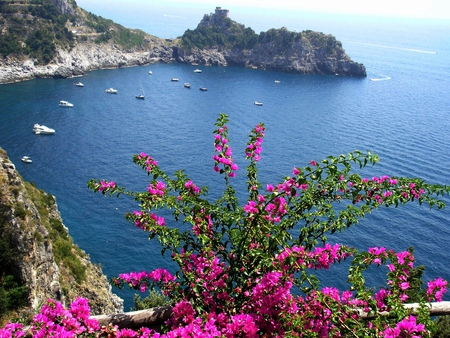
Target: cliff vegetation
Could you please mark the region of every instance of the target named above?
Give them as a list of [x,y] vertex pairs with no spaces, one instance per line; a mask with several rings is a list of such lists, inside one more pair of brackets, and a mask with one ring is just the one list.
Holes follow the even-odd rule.
[[73,48],[77,41],[94,41],[99,44],[109,41],[123,48],[132,48],[143,45],[146,34],[139,30],[131,30],[109,20],[88,12],[77,6],[75,0],[2,0],[0,4],[0,52],[3,57],[11,56],[18,57],[29,57],[35,59],[38,64],[47,64],[54,59],[58,48],[69,50]]

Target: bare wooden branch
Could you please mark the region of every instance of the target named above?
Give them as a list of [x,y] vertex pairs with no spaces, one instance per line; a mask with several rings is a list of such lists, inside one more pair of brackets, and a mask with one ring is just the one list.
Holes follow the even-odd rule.
[[[450,301],[445,301],[443,302],[439,302],[429,303],[426,305],[430,307],[430,315],[433,316],[450,315]],[[419,303],[411,303],[409,304],[404,304],[404,307],[413,310],[413,313],[417,311],[419,309],[420,305]],[[370,319],[374,318],[374,315],[365,313],[361,310],[359,312],[359,316],[364,319]],[[389,316],[389,312],[382,312],[378,314],[384,316]]]
[[142,327],[146,327],[151,328],[158,330],[165,321],[171,317],[172,313],[172,306],[163,306],[149,309],[118,314],[106,315],[91,316],[91,318],[96,319],[101,326],[108,326],[109,324],[116,325],[121,329],[123,328],[138,329]]

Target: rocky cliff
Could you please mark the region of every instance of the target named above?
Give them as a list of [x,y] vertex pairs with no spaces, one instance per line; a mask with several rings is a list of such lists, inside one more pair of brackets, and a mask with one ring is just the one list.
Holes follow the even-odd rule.
[[216,7],[216,12],[205,16],[194,31],[186,31],[181,40],[181,48],[175,48],[176,61],[180,62],[222,66],[233,65],[287,72],[306,74],[325,74],[362,77],[366,77],[366,71],[365,66],[350,59],[343,48],[341,42],[331,35],[307,30],[300,33],[292,32],[285,28],[269,30],[258,35],[251,29],[228,18],[228,11]]
[[[102,272],[100,267],[92,264],[89,260],[89,256],[76,246],[69,235],[68,230],[63,223],[54,197],[37,188],[32,184],[25,182],[16,170],[14,164],[10,162],[5,151],[0,148],[0,224],[1,228],[0,241],[2,252],[0,263],[0,283],[8,276],[14,279],[18,285],[25,287],[25,302],[22,302],[19,312],[35,310],[49,298],[61,301],[64,305],[68,305],[78,296],[88,298],[93,314],[111,314],[123,312],[123,300],[111,292],[111,287]],[[1,284],[2,291],[8,292],[7,286]],[[5,250],[10,251],[11,255],[6,255]]]

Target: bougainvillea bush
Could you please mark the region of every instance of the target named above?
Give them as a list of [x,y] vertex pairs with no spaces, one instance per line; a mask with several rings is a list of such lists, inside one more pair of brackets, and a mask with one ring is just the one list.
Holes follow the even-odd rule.
[[[291,174],[280,182],[262,187],[258,180],[257,162],[261,159],[265,125],[259,123],[251,132],[245,151],[248,196],[245,201],[239,201],[232,183],[238,171],[228,137],[228,116],[221,114],[217,120],[214,135],[213,170],[224,179],[221,197],[214,201],[208,199],[208,188],[198,186],[180,170],[171,177],[160,168],[156,159],[145,153],[135,155],[133,161],[148,174],[150,181],[143,192],[130,192],[114,181],[92,180],[87,185],[93,190],[109,196],[125,194],[133,197],[141,207],[125,216],[131,223],[149,233],[149,237],[157,239],[179,268],[175,275],[162,268],[151,271],[124,273],[111,280],[116,287],[128,286],[143,292],[156,287],[173,301],[173,315],[159,334],[144,328],[139,331],[100,328],[83,324],[74,324],[73,334],[78,336],[161,337],[423,337],[431,335],[434,326],[429,314],[428,302],[441,301],[448,283],[441,278],[428,282],[428,286],[419,292],[420,308],[414,311],[402,306],[408,301],[414,263],[413,251],[396,252],[379,246],[360,251],[342,244],[328,243],[327,236],[357,224],[360,219],[381,206],[395,207],[412,202],[443,208],[445,204],[438,198],[450,191],[447,186],[433,185],[416,178],[392,177],[364,177],[357,172],[369,165],[375,165],[379,158],[373,153],[359,151],[311,162],[305,167],[294,167]],[[315,270],[324,270],[344,260],[350,260],[347,290],[318,286],[325,284],[314,275]],[[376,266],[386,271],[386,283],[376,290],[365,285],[364,271],[371,266]],[[167,220],[161,216],[161,209],[170,210],[175,220]],[[20,327],[10,324],[1,332],[22,332]],[[80,332],[76,325],[86,329]]]

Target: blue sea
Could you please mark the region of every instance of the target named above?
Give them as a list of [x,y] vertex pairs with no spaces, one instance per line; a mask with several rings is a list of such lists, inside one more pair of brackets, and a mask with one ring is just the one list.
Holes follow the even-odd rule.
[[[284,26],[291,30],[313,29],[336,36],[352,59],[366,65],[368,78],[303,75],[230,67],[200,67],[203,73],[194,73],[195,66],[176,64],[159,64],[123,69],[95,71],[77,79],[41,79],[0,86],[0,147],[6,150],[22,177],[55,196],[64,221],[75,243],[89,254],[93,262],[101,264],[108,278],[124,272],[164,267],[173,268],[169,258],[162,258],[156,241],[148,241],[147,235],[124,220],[125,213],[136,209],[134,201],[126,197],[108,198],[87,190],[86,183],[91,178],[110,179],[133,190],[145,190],[149,178],[130,161],[133,155],[142,151],[152,155],[170,175],[182,168],[196,184],[209,186],[212,197],[220,195],[222,181],[213,170],[213,128],[219,113],[228,114],[231,145],[240,170],[234,184],[241,193],[245,183],[244,149],[250,130],[259,122],[265,123],[267,130],[264,142],[259,176],[263,184],[275,183],[290,175],[294,166],[306,166],[310,161],[355,150],[369,150],[380,155],[381,163],[362,172],[365,176],[381,175],[419,177],[430,183],[450,184],[450,23],[354,17],[338,17],[308,13],[254,10],[230,8],[230,17],[258,32]],[[441,276],[449,280],[450,207],[444,210],[431,210],[426,206],[411,205],[395,209],[380,208],[362,220],[359,225],[332,237],[331,241],[366,249],[371,246],[382,246],[399,250],[414,246],[417,264],[426,266],[425,279]],[[212,12],[214,8],[177,8],[168,6],[130,12],[121,7],[89,8],[80,1],[80,6],[102,16],[161,37],[181,36],[185,29],[194,29],[204,14]],[[345,288],[345,270],[334,267],[333,273],[324,275],[326,283]],[[35,122],[56,129],[55,135],[34,135],[32,129]],[[132,306],[132,291],[113,290],[125,299],[125,310]],[[367,280],[375,285],[385,270],[370,273]],[[57,105],[61,99],[74,103],[74,108],[62,108]],[[20,161],[23,155],[31,156],[33,163],[27,164]],[[118,89],[117,95],[104,93],[109,86]],[[134,97],[143,91],[146,96],[144,101]],[[184,81],[191,83],[191,89],[183,88]],[[254,106],[254,100],[262,102],[264,106]],[[202,86],[209,88],[205,93],[197,89]],[[180,82],[170,82],[171,77],[178,77]],[[84,88],[73,86],[82,80]]]

